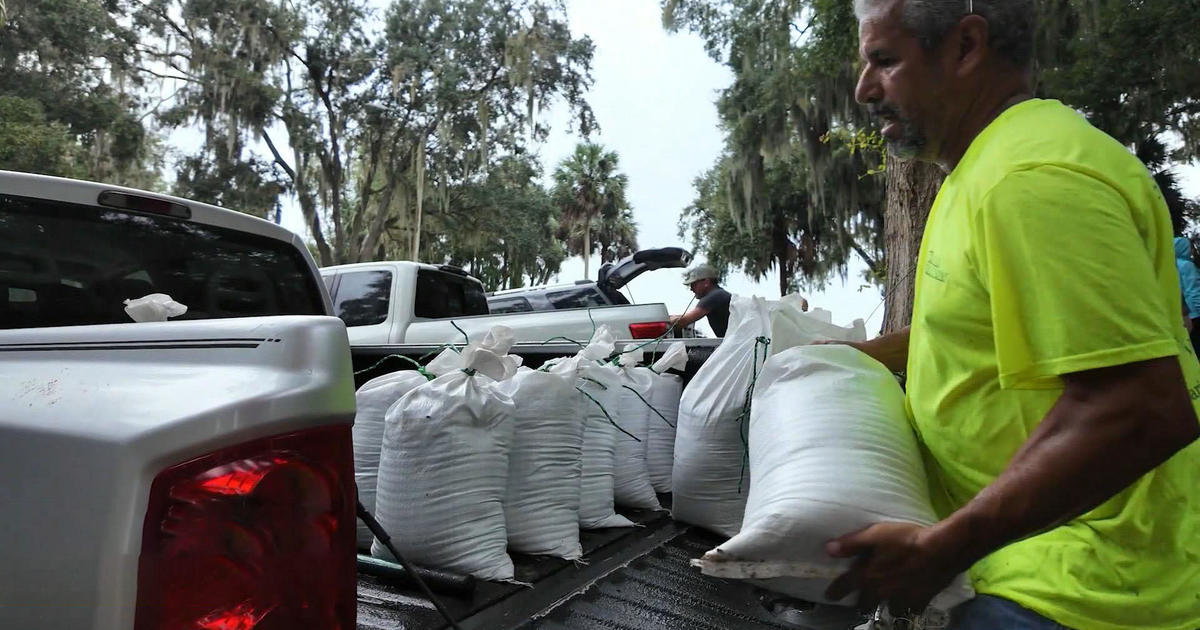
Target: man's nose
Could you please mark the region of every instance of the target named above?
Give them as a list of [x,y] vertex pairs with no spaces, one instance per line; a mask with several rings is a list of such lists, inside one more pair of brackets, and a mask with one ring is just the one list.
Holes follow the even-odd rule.
[[873,71],[869,64],[862,69],[855,91],[855,99],[860,104],[866,105],[878,102],[882,100],[882,91],[877,77],[877,73]]

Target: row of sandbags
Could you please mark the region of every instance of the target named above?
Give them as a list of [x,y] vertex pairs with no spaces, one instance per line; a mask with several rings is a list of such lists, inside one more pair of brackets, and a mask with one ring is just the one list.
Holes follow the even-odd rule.
[[[906,417],[904,395],[894,375],[881,364],[848,345],[812,345],[815,341],[833,339],[852,341],[866,339],[860,324],[843,330],[803,314],[794,298],[772,303],[756,298],[735,298],[731,305],[730,334],[690,383],[681,400],[674,474],[674,517],[731,537],[694,563],[705,573],[720,577],[750,579],[769,589],[810,601],[827,603],[824,593],[832,579],[849,569],[852,560],[829,558],[823,546],[829,540],[879,522],[896,521],[928,525],[935,522],[917,439]],[[934,601],[944,610],[973,595],[962,575]]]
[[[520,358],[507,354],[512,344],[512,332],[498,326],[482,341],[459,352],[447,349],[424,369],[433,379],[414,371],[390,374],[362,385],[358,393],[359,410],[354,428],[356,476],[363,505],[374,511],[400,551],[416,563],[496,580],[513,579],[513,566],[507,551],[580,559],[579,530],[634,525],[615,512],[614,503],[636,508],[660,509],[647,466],[648,460],[670,462],[671,454],[649,453],[651,435],[673,429],[672,409],[678,407],[679,377],[659,373],[686,363],[686,349],[674,345],[653,368],[637,367],[629,354],[610,362],[615,346],[611,332],[602,325],[589,345],[572,357],[552,362],[537,370],[520,367]],[[390,560],[390,554],[361,527],[359,546],[371,545],[372,554]],[[675,403],[651,410],[651,399],[671,400]]]

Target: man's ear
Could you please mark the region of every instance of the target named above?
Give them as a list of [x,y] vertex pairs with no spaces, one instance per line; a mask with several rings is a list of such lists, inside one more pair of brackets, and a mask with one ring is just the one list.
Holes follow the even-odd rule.
[[955,49],[947,52],[952,56],[953,72],[958,77],[964,77],[976,71],[984,62],[988,53],[989,27],[987,20],[978,15],[969,15],[962,19],[952,32],[948,42]]

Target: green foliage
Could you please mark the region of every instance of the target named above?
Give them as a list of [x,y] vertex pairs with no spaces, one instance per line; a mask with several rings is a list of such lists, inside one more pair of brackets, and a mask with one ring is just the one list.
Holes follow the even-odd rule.
[[284,182],[277,178],[272,171],[271,164],[252,157],[240,160],[229,160],[200,154],[183,158],[178,164],[174,191],[177,195],[236,210],[262,218],[273,218],[279,207],[280,196],[286,190]]
[[[1200,46],[1200,8],[1194,3],[1163,0],[1040,0],[1041,30],[1039,37],[1039,95],[1060,99],[1084,112],[1091,122],[1137,152],[1145,160],[1157,161],[1156,167],[1168,162],[1186,162],[1200,157]],[[1160,140],[1164,131],[1177,135],[1181,141],[1169,155],[1142,154],[1141,145]]]
[[886,167],[885,140],[879,132],[872,130],[852,130],[842,127],[827,132],[821,138],[822,143],[833,143],[844,147],[852,157],[860,152],[879,159],[878,164],[868,167],[861,177],[868,177],[886,173]]
[[0,96],[0,169],[66,176],[76,175],[73,154],[77,146],[67,127],[60,123],[47,121],[41,105],[38,101],[10,96]]
[[[664,0],[664,24],[671,30],[690,30],[704,37],[710,55],[727,65],[734,75],[734,83],[719,96],[717,107],[727,134],[727,153],[714,168],[726,179],[725,208],[720,214],[739,235],[704,241],[706,231],[692,231],[699,247],[706,250],[710,259],[741,267],[751,275],[760,276],[773,268],[780,273],[781,288],[819,287],[835,275],[844,275],[851,251],[858,251],[873,269],[882,261],[883,230],[864,231],[863,226],[881,226],[883,210],[882,144],[868,129],[865,113],[853,101],[853,86],[857,76],[857,25],[850,2],[830,0]],[[703,203],[704,191],[698,187],[697,209],[711,204]],[[803,204],[785,202],[790,197],[804,198]]]
[[695,179],[696,201],[684,210],[680,222],[680,237],[704,244],[708,262],[720,268],[738,268],[750,277],[760,280],[773,270],[779,271],[779,287],[781,294],[815,288],[826,278],[843,270],[838,261],[844,260],[852,250],[861,252],[873,267],[876,263],[858,242],[868,242],[879,229],[879,224],[856,222],[847,226],[820,208],[807,188],[808,166],[802,155],[796,154],[785,160],[774,160],[767,166],[763,183],[766,230],[748,230],[740,228],[734,210],[736,180],[729,173],[729,155],[723,158],[703,176]]
[[1182,234],[1200,213],[1200,200],[1184,197],[1172,167],[1200,159],[1200,37],[1200,13],[1194,3],[1159,0],[1040,0],[1039,65],[1038,95],[1057,99],[1082,111],[1092,123],[1126,145],[1150,168],[1168,204],[1176,234]]
[[100,3],[89,0],[57,0],[53,2],[9,0],[0,23],[0,95],[14,99],[7,102],[4,121],[8,124],[0,152],[9,156],[4,167],[40,173],[81,177],[119,183],[152,183],[158,179],[150,174],[157,164],[156,145],[142,122],[141,79],[131,70],[138,57],[133,34],[114,18],[126,8],[122,0]]
[[[169,71],[160,72],[177,93],[159,119],[171,127],[200,123],[204,132],[203,148],[180,162],[177,187],[184,195],[216,201],[260,215],[276,206],[280,195],[294,193],[309,228],[322,264],[356,262],[385,256],[436,261],[465,249],[451,242],[459,232],[438,233],[462,212],[450,206],[489,179],[502,160],[525,156],[528,143],[542,141],[549,131],[537,116],[554,99],[565,99],[583,133],[596,125],[583,95],[590,85],[591,42],[571,37],[562,3],[556,0],[393,0],[380,15],[366,0],[319,0],[303,4],[285,0],[146,0],[134,19],[156,35],[146,54]],[[222,188],[222,180],[238,182]]]
[[274,211],[289,185],[268,162],[249,154],[248,146],[271,122],[271,116],[281,96],[277,70],[287,52],[277,45],[279,38],[293,37],[300,26],[297,16],[278,3],[267,0],[147,0],[133,18],[142,32],[152,35],[142,47],[143,54],[156,69],[142,68],[143,74],[164,79],[174,88],[170,98],[156,114],[157,122],[168,128],[195,128],[203,134],[200,146],[177,161],[174,193],[183,197],[220,205],[263,217]]
[[571,255],[581,255],[584,261],[584,276],[590,278],[590,260],[593,240],[599,244],[598,251],[602,263],[613,261],[636,250],[636,228],[632,221],[632,212],[626,197],[628,177],[619,171],[619,155],[595,143],[582,143],[576,146],[575,151],[558,165],[554,173],[553,199],[562,212],[562,230],[560,235],[567,243],[567,252]]
[[537,164],[529,157],[500,159],[484,180],[459,186],[450,192],[451,202],[446,213],[433,218],[432,232],[436,235],[430,242],[433,257],[462,267],[478,278],[490,289],[516,288],[530,284],[544,284],[558,271],[567,254],[564,244],[557,238],[560,212],[547,191],[538,184],[541,173]]

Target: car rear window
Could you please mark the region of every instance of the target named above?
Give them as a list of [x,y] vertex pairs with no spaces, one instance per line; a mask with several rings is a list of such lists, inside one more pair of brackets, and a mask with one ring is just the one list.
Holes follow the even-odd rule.
[[334,301],[335,314],[348,326],[360,326],[380,324],[386,321],[389,308],[392,283],[392,272],[384,270],[372,271],[349,272],[340,274]]
[[563,291],[547,292],[547,298],[556,309],[562,309],[583,308],[597,306],[606,306],[607,304],[602,295],[592,286],[587,286]]
[[512,297],[508,298],[492,298],[488,300],[488,306],[491,314],[526,312],[530,312],[534,310],[531,304],[526,298],[520,297]]
[[414,314],[418,318],[436,319],[489,314],[489,307],[481,284],[473,278],[449,272],[424,268],[419,268],[417,275]]
[[205,319],[273,315],[323,315],[323,301],[313,273],[299,252],[289,243],[262,236],[176,219],[92,206],[0,195],[0,329],[120,323],[133,321],[124,311],[124,300],[162,292],[188,307],[187,313],[174,319]]

